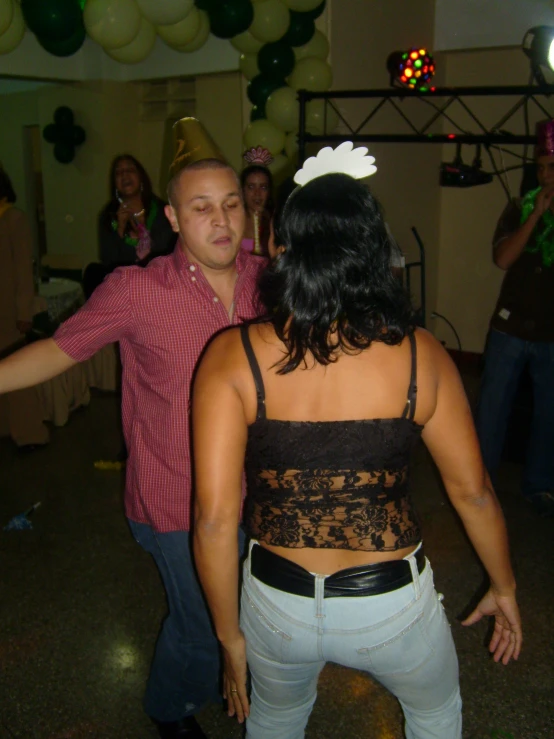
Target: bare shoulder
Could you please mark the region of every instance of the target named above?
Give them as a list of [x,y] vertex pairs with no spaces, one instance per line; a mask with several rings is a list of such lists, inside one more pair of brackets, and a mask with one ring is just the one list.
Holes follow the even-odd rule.
[[431,363],[429,364],[438,369],[454,364],[448,352],[444,347],[428,330],[418,327],[415,332],[416,339],[417,343],[418,357],[421,361]]
[[203,377],[214,376],[221,380],[231,380],[244,368],[247,361],[240,333],[240,327],[235,326],[224,330],[215,335],[208,343],[203,353],[199,366],[199,372]]

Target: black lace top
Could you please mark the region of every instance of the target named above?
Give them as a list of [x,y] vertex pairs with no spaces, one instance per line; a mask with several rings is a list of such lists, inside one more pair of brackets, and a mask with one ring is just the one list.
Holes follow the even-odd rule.
[[326,548],[373,551],[391,551],[414,545],[420,541],[420,527],[409,496],[408,473],[410,454],[423,429],[414,420],[416,397],[416,339],[411,333],[412,371],[406,406],[402,418],[315,422],[273,420],[266,418],[264,384],[249,338],[247,326],[241,326],[241,337],[254,377],[258,401],[256,421],[249,426],[246,456],[246,470],[248,489],[244,520],[248,536],[271,545],[292,548]]

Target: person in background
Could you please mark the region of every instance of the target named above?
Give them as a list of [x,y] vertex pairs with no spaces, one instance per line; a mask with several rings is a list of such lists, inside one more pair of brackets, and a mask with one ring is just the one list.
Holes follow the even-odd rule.
[[[537,124],[536,173],[539,186],[527,191],[522,199],[510,202],[500,217],[493,238],[493,258],[496,265],[506,272],[491,322],[484,355],[484,365],[477,411],[476,425],[484,461],[491,479],[495,482],[501,460],[509,417],[522,373],[528,367],[533,389],[533,413],[531,433],[526,454],[522,486],[523,496],[541,516],[554,517],[554,220],[554,121],[545,121]],[[529,175],[528,171],[521,190],[528,188]]]
[[[33,245],[31,229],[25,213],[15,206],[16,196],[9,177],[4,170],[0,169],[0,357],[23,343],[26,335],[31,331],[34,310]],[[30,388],[8,394],[2,404],[2,415],[7,417],[7,428],[15,444],[23,451],[30,451],[47,443],[49,439],[49,432],[42,419],[42,410],[37,392]]]
[[83,276],[85,297],[89,297],[97,286],[116,267],[137,264],[143,266],[154,257],[171,253],[176,243],[176,235],[173,231],[164,211],[166,203],[153,193],[150,178],[141,163],[129,153],[115,157],[110,167],[109,182],[110,199],[99,215],[98,232],[100,263],[92,263],[88,265]]
[[241,246],[247,252],[257,255],[267,256],[270,225],[273,213],[273,182],[271,172],[267,167],[273,159],[270,153],[261,147],[257,147],[246,152],[244,157],[248,164],[241,173],[240,178],[246,213],[246,224]]
[[[0,362],[0,394],[31,385],[54,376],[78,362],[86,360],[107,343],[119,341],[122,358],[122,412],[125,438],[129,454],[126,467],[125,510],[132,534],[141,547],[151,554],[158,568],[167,595],[168,611],[159,634],[145,692],[144,709],[155,722],[161,739],[206,739],[194,716],[209,702],[220,700],[219,648],[192,561],[189,538],[192,488],[189,428],[190,387],[196,364],[208,340],[221,329],[259,315],[257,283],[264,261],[249,257],[239,246],[244,226],[244,209],[237,174],[224,160],[198,120],[186,118],[174,125],[176,155],[170,171],[168,218],[180,237],[174,253],[154,259],[145,267],[120,267],[107,277],[77,314],[64,323],[52,338],[32,344]],[[242,534],[235,528],[237,542]]]
[[[470,625],[489,615],[496,621],[489,649],[495,660],[506,664],[520,655],[522,633],[503,515],[483,465],[469,407],[459,375],[446,351],[428,332],[415,328],[408,297],[390,270],[391,247],[379,206],[367,188],[356,180],[374,172],[373,157],[362,157],[345,141],[321,163],[307,162],[296,176],[299,186],[285,204],[275,241],[285,248],[262,278],[259,288],[268,319],[223,332],[210,344],[198,368],[193,395],[193,425],[196,484],[194,531],[195,561],[222,648],[229,714],[246,721],[247,739],[302,739],[316,696],[318,677],[327,660],[369,672],[401,701],[408,739],[462,739],[462,725],[457,656],[447,618],[435,588],[410,490],[411,451],[422,437],[439,469],[447,492],[490,579],[489,589],[463,624]],[[248,490],[243,520],[251,543],[243,569],[240,620],[238,595],[239,565],[236,531],[242,505],[242,473],[245,462]],[[252,678],[251,705],[247,693],[247,663]]]

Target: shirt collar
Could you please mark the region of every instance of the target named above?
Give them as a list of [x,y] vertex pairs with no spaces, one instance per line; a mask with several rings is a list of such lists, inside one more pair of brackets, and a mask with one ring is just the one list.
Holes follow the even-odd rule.
[[[173,255],[175,267],[178,273],[183,273],[189,269],[192,264],[194,264],[198,267],[198,263],[190,261],[181,246],[181,241],[179,237],[175,247]],[[239,275],[246,269],[249,263],[253,261],[252,257],[243,249],[239,247],[239,251],[236,260],[236,268]]]

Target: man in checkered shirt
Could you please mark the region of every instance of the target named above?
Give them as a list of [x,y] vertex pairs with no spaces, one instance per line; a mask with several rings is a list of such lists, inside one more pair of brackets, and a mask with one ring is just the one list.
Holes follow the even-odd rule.
[[257,280],[264,262],[239,249],[245,218],[241,192],[235,171],[217,159],[205,159],[186,166],[171,180],[166,214],[180,238],[173,254],[155,259],[146,267],[121,267],[105,279],[82,309],[60,327],[53,338],[31,344],[0,363],[0,392],[4,393],[43,382],[95,354],[103,345],[119,340],[123,367],[122,408],[124,433],[129,453],[126,475],[125,508],[131,531],[142,547],[154,557],[166,589],[169,611],[159,636],[144,699],[145,710],[156,723],[161,737],[205,737],[193,715],[211,700],[219,700],[219,650],[191,559],[189,540],[192,484],[189,429],[189,395],[195,365],[208,340],[219,330],[258,315]]

